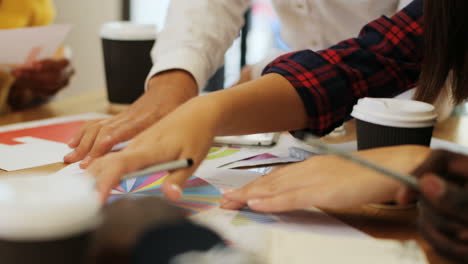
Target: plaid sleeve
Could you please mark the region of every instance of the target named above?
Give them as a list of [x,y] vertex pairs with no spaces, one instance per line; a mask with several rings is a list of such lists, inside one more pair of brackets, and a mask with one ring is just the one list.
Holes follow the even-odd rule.
[[309,118],[308,125],[308,130],[317,135],[325,135],[343,123],[349,116],[358,99],[364,97],[392,97],[415,86],[419,76],[422,57],[423,31],[423,0],[415,0],[411,4],[391,18],[382,17],[370,23],[363,28],[359,37],[344,41],[328,49],[316,52],[309,50],[290,53],[278,58],[265,68],[264,74],[277,73],[285,77],[295,88],[299,94],[304,104]]

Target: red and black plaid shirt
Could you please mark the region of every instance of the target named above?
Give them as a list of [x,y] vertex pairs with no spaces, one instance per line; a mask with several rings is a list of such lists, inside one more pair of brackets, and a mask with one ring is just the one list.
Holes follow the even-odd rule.
[[308,125],[310,132],[319,135],[327,134],[344,122],[349,116],[358,99],[364,97],[392,97],[415,86],[419,76],[422,57],[423,31],[423,0],[415,0],[411,4],[391,18],[382,17],[370,23],[363,28],[358,38],[346,40],[328,49],[316,52],[309,50],[290,53],[278,58],[265,68],[264,73],[278,73],[285,77],[294,86],[301,97],[305,106],[309,119]]

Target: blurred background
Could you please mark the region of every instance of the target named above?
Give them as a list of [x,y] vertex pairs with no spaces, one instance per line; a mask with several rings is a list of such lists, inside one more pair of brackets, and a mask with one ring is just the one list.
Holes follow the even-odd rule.
[[[76,68],[76,73],[69,87],[59,94],[58,98],[74,95],[92,89],[105,88],[105,80],[100,40],[98,34],[101,25],[106,22],[120,20],[130,20],[135,22],[156,24],[159,29],[163,28],[170,0],[82,0],[78,1],[60,0],[55,0],[57,11],[56,23],[74,24],[73,29],[67,40],[67,45],[71,47],[74,67]],[[288,50],[287,46],[282,42],[280,34],[280,24],[269,0],[253,0],[251,9],[246,16],[248,23],[243,30],[248,30],[248,34],[244,34],[245,40],[237,39],[226,54],[224,72],[219,72],[224,87],[229,87],[238,80],[242,64],[253,64],[265,57],[272,48]],[[468,114],[468,105],[464,104],[455,109],[455,114]],[[245,43],[243,48],[242,41]]]
[[[130,20],[135,22],[156,24],[159,29],[163,28],[168,6],[171,0],[82,0],[78,1],[60,0],[55,0],[57,12],[56,23],[74,24],[73,30],[67,39],[67,44],[72,50],[73,63],[76,69],[76,73],[69,87],[59,94],[59,98],[76,94],[87,90],[105,87],[104,71],[100,40],[98,34],[101,24],[109,21],[122,20]],[[248,47],[242,53],[240,37],[225,55],[224,87],[228,87],[237,81],[242,63],[251,64],[261,60],[272,47],[285,48],[279,37],[279,24],[269,0],[253,0],[251,12],[247,13],[249,34],[244,41]]]
[[108,21],[118,20],[122,20],[122,14],[123,2],[120,0],[82,0],[78,1],[62,0],[55,0],[57,12],[56,23],[63,24],[72,24],[73,28],[66,42],[72,51],[73,64],[76,70],[76,74],[73,78],[69,87],[65,89],[59,94],[58,98],[77,94],[92,89],[105,88],[105,80],[100,40],[98,34],[100,25]]

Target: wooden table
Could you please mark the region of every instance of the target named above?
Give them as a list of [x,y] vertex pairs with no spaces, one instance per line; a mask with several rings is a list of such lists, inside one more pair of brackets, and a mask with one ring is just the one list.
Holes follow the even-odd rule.
[[[351,208],[347,210],[328,212],[349,224],[375,237],[381,238],[402,239],[415,239],[420,242],[427,254],[431,263],[448,263],[439,258],[421,238],[417,232],[416,221],[417,213],[415,208],[403,210],[392,210],[377,208],[369,206],[364,206],[357,208]],[[96,90],[73,97],[53,102],[37,108],[21,112],[13,113],[0,117],[0,125],[4,125],[60,116],[72,115],[91,112],[109,113],[109,106],[105,97],[105,90]],[[438,138],[455,142],[468,147],[468,135],[462,131],[468,131],[468,117],[452,117],[447,120],[436,127],[434,135]],[[29,174],[42,175],[56,171],[64,166],[62,164],[55,164],[11,173],[0,172],[0,177],[2,174],[15,175],[25,175]],[[326,138],[327,141],[335,143],[349,141],[355,139],[354,126],[354,122],[349,122],[345,125],[346,133],[343,137]]]

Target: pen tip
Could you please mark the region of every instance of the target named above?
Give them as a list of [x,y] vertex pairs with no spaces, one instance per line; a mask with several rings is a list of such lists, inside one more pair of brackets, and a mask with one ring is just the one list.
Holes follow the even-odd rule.
[[194,163],[194,162],[190,157],[188,160],[187,158],[188,165],[189,167],[193,165]]

